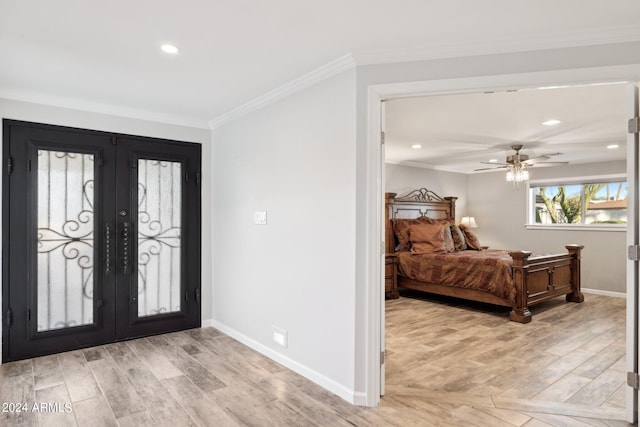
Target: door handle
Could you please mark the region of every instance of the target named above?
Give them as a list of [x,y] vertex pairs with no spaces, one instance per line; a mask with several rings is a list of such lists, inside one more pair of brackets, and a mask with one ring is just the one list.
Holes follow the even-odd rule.
[[111,228],[108,222],[105,226],[105,274],[108,275],[111,271]]
[[123,225],[123,230],[121,235],[122,237],[122,243],[123,247],[122,254],[123,255],[122,262],[123,274],[127,274],[129,269],[129,234],[130,236],[129,227],[129,222],[125,222]]

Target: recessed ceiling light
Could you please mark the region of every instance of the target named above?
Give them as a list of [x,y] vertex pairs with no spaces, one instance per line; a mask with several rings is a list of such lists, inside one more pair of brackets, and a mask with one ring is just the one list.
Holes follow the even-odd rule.
[[161,50],[166,53],[169,54],[177,54],[179,50],[178,49],[175,45],[169,44],[165,44],[161,45]]
[[557,125],[561,123],[561,121],[556,119],[551,119],[541,123],[546,126],[552,126]]
[[413,149],[418,149],[422,148],[422,145],[420,144],[415,144],[410,147]]
[[619,145],[617,144],[610,144],[612,145],[607,145],[606,149],[615,149],[619,148]]
[[492,163],[496,163],[499,161],[496,159],[489,159],[489,162]]

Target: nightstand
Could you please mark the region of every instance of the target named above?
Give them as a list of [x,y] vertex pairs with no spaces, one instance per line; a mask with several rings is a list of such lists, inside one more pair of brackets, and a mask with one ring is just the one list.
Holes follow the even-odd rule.
[[399,298],[399,294],[397,288],[397,255],[388,252],[385,256],[385,298],[395,299]]

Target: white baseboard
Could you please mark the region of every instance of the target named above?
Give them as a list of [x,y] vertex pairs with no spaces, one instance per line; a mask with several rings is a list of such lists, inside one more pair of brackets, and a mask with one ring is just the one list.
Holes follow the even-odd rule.
[[369,406],[367,397],[366,393],[362,392],[355,392],[354,395],[354,400],[352,403],[359,406]]
[[582,293],[590,294],[620,298],[626,299],[626,293],[617,292],[600,290],[597,289],[581,288]]
[[361,405],[366,405],[366,396],[362,393],[357,393],[353,390],[298,362],[248,337],[232,328],[213,319],[202,320],[202,326],[212,326],[256,351],[310,380],[352,404]]

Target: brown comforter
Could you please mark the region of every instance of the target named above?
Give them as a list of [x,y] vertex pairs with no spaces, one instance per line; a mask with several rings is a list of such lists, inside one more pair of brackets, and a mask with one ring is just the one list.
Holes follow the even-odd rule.
[[413,254],[409,252],[398,252],[398,271],[399,275],[416,280],[463,288],[471,288],[486,291],[513,304],[516,295],[512,275],[512,259],[506,251],[490,249],[480,251],[468,250],[444,254]]

